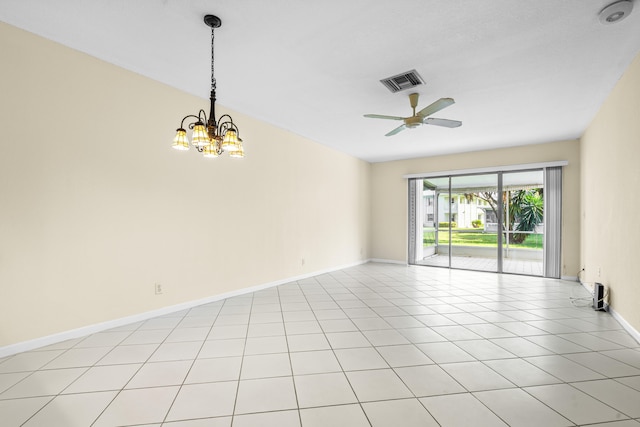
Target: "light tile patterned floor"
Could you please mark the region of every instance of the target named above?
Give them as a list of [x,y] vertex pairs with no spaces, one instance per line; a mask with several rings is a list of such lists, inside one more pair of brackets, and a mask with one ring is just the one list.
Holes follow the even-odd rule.
[[0,426],[64,426],[225,427],[428,426],[557,426],[596,425],[640,427],[640,347],[609,314],[572,306],[568,297],[587,294],[578,283],[521,276],[379,264],[367,264],[253,293],[0,359]]
[[[456,256],[451,256],[451,268],[482,271],[496,272],[498,267],[496,258],[468,257]],[[503,261],[503,272],[515,274],[539,276],[543,276],[543,261],[529,260],[521,260],[504,258]],[[440,267],[449,267],[449,255],[431,255],[416,263],[420,265]]]

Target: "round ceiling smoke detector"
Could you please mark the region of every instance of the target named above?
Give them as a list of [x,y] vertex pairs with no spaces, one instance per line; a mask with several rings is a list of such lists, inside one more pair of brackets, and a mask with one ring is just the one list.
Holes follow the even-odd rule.
[[622,0],[613,3],[604,8],[599,14],[599,19],[601,24],[606,25],[613,24],[619,22],[628,16],[631,12],[633,8],[633,2],[630,0]]

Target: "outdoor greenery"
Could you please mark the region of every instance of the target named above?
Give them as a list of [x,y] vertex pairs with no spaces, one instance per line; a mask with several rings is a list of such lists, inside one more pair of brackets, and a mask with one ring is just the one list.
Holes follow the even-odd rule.
[[[506,230],[525,231],[534,231],[536,226],[543,222],[543,208],[544,204],[542,188],[535,188],[535,189],[508,191],[503,192],[500,202],[502,203],[503,215],[503,223]],[[492,192],[466,193],[465,197],[470,200],[476,197],[486,201],[490,206],[497,218],[498,210],[498,206],[497,193]],[[521,244],[532,235],[523,233],[509,233],[509,242],[512,244]]]
[[[497,247],[497,233],[485,233],[480,230],[469,231],[470,229],[460,230],[453,229],[451,233],[451,241],[452,245],[476,246],[493,247]],[[542,234],[526,234],[527,238],[523,241],[519,243],[508,243],[511,248],[543,249]],[[433,229],[426,229],[423,234],[423,242],[426,247],[435,244],[435,234]],[[438,235],[438,243],[441,245],[449,245],[449,233],[446,231],[441,231]]]
[[[508,236],[508,247],[542,250],[543,246],[543,235],[533,233],[538,225],[543,222],[543,211],[544,201],[542,188],[503,191],[500,197],[496,192],[465,193],[464,197],[471,203],[477,198],[486,202],[494,213],[493,222],[498,216],[498,208],[501,204],[503,229],[508,232],[503,235],[503,244],[507,245],[506,236]],[[498,233],[485,231],[481,220],[472,220],[471,224],[473,228],[458,228],[456,222],[438,222],[438,245],[448,245],[451,236],[451,245],[497,247]],[[425,246],[435,245],[435,229],[426,227],[423,232],[423,242]],[[451,225],[451,233],[448,232]]]
[[[530,190],[526,191],[521,191],[519,195],[518,203],[513,205],[516,210],[514,214],[518,221],[518,224],[515,229],[517,231],[533,231],[537,225],[541,223],[543,219],[543,208],[544,204],[541,192],[534,190]],[[517,242],[521,242],[528,238],[529,234],[518,233],[514,233],[514,239]]]

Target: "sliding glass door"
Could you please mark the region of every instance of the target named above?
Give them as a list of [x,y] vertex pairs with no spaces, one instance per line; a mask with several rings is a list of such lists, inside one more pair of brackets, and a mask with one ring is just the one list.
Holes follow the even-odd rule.
[[498,192],[498,174],[488,174],[456,176],[451,177],[451,195],[450,199],[451,213],[451,220],[448,224],[451,228],[451,268],[497,272],[498,268],[498,229],[496,220],[498,213],[493,211],[496,205],[492,200]]
[[[410,202],[410,233],[409,264],[554,277],[559,277],[560,238],[561,168],[430,177],[409,180],[413,207]],[[546,235],[545,212],[549,208],[551,213],[552,236]],[[545,200],[545,180],[553,180],[550,200]],[[545,251],[552,246],[552,251]]]
[[419,213],[416,219],[422,231],[422,247],[415,252],[417,256],[414,263],[422,265],[437,266],[487,271],[498,271],[498,231],[496,203],[492,201],[498,193],[498,174],[486,174],[444,177],[440,177],[418,180],[416,184],[417,194],[421,200],[418,204]]
[[503,272],[542,276],[544,272],[544,174],[542,170],[503,173],[502,179],[503,185],[504,228],[502,256]]
[[416,180],[416,195],[421,202],[417,203],[420,212],[415,219],[416,223],[415,227],[421,230],[420,236],[421,241],[415,241],[419,247],[416,252],[419,255],[414,262],[422,265],[450,267],[449,252],[450,230],[446,223],[449,219],[451,214],[450,199],[450,177]]

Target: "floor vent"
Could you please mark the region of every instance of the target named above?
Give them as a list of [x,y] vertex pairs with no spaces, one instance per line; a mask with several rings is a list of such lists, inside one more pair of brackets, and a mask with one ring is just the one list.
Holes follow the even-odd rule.
[[423,80],[416,70],[411,70],[379,81],[393,93],[394,93],[417,86],[424,84]]

